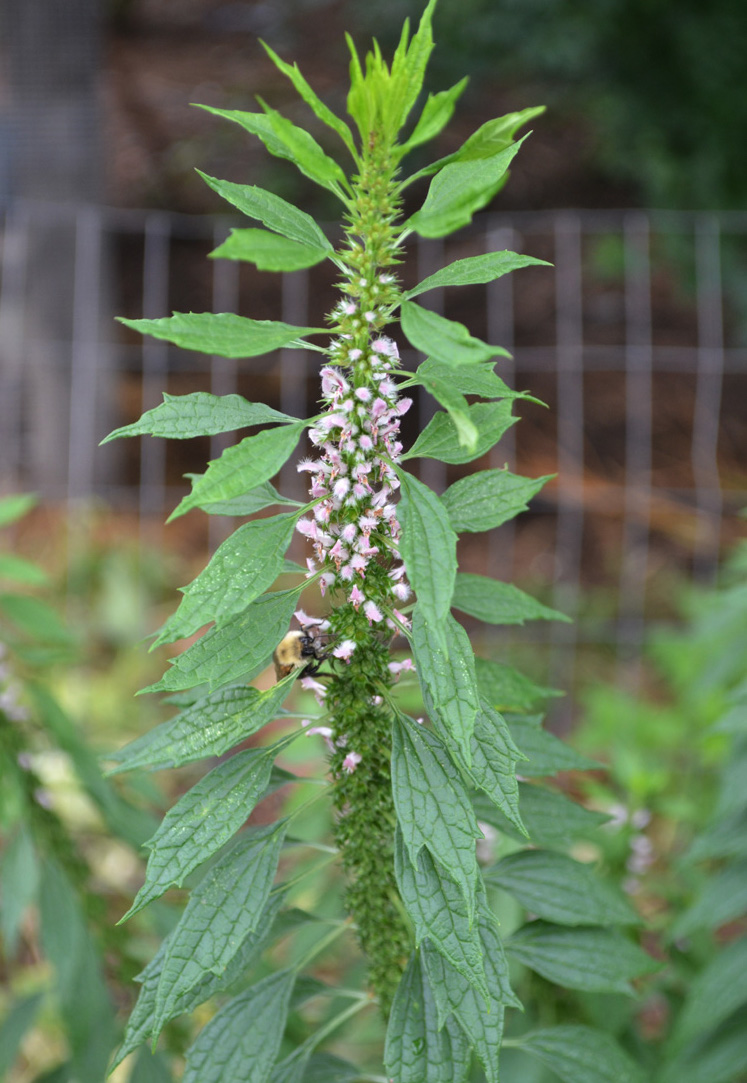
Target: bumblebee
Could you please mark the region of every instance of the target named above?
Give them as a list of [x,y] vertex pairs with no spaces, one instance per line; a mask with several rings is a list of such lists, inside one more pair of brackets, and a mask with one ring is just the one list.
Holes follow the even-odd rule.
[[302,626],[301,629],[289,631],[280,642],[272,654],[277,680],[281,680],[297,668],[301,669],[298,676],[313,675],[317,673],[322,662],[328,658],[330,653],[327,649],[331,637],[312,626]]

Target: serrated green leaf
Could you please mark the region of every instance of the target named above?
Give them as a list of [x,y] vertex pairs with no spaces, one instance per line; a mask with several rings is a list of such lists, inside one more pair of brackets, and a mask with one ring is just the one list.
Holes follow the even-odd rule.
[[0,858],[0,895],[2,902],[0,909],[0,930],[5,958],[11,961],[15,954],[22,920],[27,907],[35,900],[39,883],[39,865],[32,837],[27,827],[21,822],[12,835],[4,831],[4,848]]
[[0,612],[26,635],[40,643],[68,647],[74,646],[76,641],[73,635],[63,624],[54,609],[41,599],[24,595],[3,592],[0,596]]
[[250,228],[234,228],[224,242],[210,253],[210,258],[220,258],[247,262],[255,264],[259,270],[277,272],[289,272],[309,268],[318,264],[329,256],[329,250],[316,247],[312,247],[266,230]]
[[416,593],[420,610],[438,643],[443,643],[441,627],[449,611],[457,566],[456,550],[457,536],[451,528],[445,511],[437,495],[427,486],[406,471],[397,469],[401,485],[397,511],[401,530],[399,549],[406,568],[409,581]]
[[432,358],[427,358],[417,369],[405,386],[412,382],[418,383],[430,390],[431,382],[446,383],[463,395],[476,395],[486,399],[499,398],[515,399],[529,397],[525,393],[513,391],[495,372],[493,362],[470,365],[452,366]]
[[228,1002],[203,1029],[186,1054],[187,1064],[182,1083],[240,1083],[267,1083],[280,1046],[286,1022],[289,1001],[295,978],[294,971],[281,971],[267,977]]
[[245,495],[278,472],[295,449],[305,424],[298,423],[261,431],[226,449],[219,458],[210,462],[206,473],[193,479],[191,493],[183,499],[169,518],[170,521],[203,504],[229,500]]
[[448,463],[466,463],[478,458],[491,449],[518,419],[511,416],[512,403],[508,401],[470,404],[467,416],[472,425],[477,429],[478,437],[476,444],[470,451],[460,444],[459,433],[452,419],[446,412],[437,412],[416,440],[412,447],[401,456],[402,460],[421,457],[432,458]]
[[404,300],[401,306],[401,325],[403,333],[414,348],[453,368],[483,364],[498,355],[511,356],[503,348],[490,345],[471,335],[463,324],[446,318],[415,303]]
[[266,354],[282,347],[291,348],[295,346],[302,348],[296,341],[312,334],[325,334],[321,328],[299,327],[276,321],[256,320],[230,313],[175,313],[170,317],[151,319],[128,319],[117,316],[118,321],[134,330],[172,343],[186,349],[231,358],[247,358]]
[[104,444],[116,438],[145,435],[171,439],[184,439],[233,431],[244,427],[282,422],[298,423],[298,419],[293,418],[262,403],[250,403],[238,394],[218,396],[203,392],[198,392],[177,396],[163,392],[163,403],[143,414],[138,421],[114,430],[100,444]]
[[437,637],[424,617],[420,606],[416,605],[412,615],[412,645],[425,708],[434,726],[447,745],[458,748],[462,761],[467,765],[471,764],[472,748],[472,737],[479,701],[474,668],[474,657],[469,639],[463,628],[449,613],[441,625],[442,637]]
[[446,490],[441,498],[446,506],[453,529],[458,532],[479,532],[495,528],[512,519],[528,508],[528,502],[552,476],[531,479],[511,474],[505,469],[493,469],[476,473],[457,481]]
[[685,856],[685,860],[689,863],[717,858],[732,857],[747,857],[747,810],[741,810],[736,813],[718,821],[698,835],[690,849]]
[[392,754],[392,792],[398,820],[411,862],[415,864],[419,852],[424,845],[457,883],[470,913],[474,914],[474,895],[477,870],[475,840],[481,836],[464,784],[445,747],[435,734],[396,715],[393,725]]
[[510,165],[521,144],[522,140],[489,157],[466,161],[456,160],[442,167],[432,181],[422,207],[405,222],[404,227],[428,238],[442,237],[468,224],[472,219],[473,214],[487,205],[499,189]]
[[294,589],[262,595],[241,613],[219,628],[212,628],[172,662],[171,667],[157,683],[146,688],[143,692],[178,691],[207,683],[213,688],[240,679],[248,680],[268,663],[271,653],[287,632],[303,585]]
[[471,765],[468,772],[476,786],[481,789],[519,831],[525,831],[519,809],[518,782],[516,776],[516,763],[523,757],[514,743],[507,725],[499,713],[483,700],[476,715],[474,731],[471,743]]
[[459,444],[471,452],[475,450],[479,437],[475,424],[470,420],[468,404],[464,396],[455,388],[449,379],[431,378],[421,383],[429,392],[447,411],[456,431]]
[[[519,782],[519,805],[523,822],[533,843],[546,848],[566,850],[580,837],[588,837],[603,823],[610,819],[604,814],[588,810],[557,792],[543,787]],[[497,809],[483,794],[477,794],[473,799],[473,806],[479,823],[485,821],[518,841],[525,842],[525,837]]]
[[312,1056],[307,1073],[303,1078],[303,1083],[357,1083],[361,1074],[359,1069],[349,1062],[344,1060],[329,1053],[317,1053]]
[[234,122],[261,140],[271,155],[289,160],[308,178],[344,200],[341,186],[348,187],[347,178],[338,163],[326,154],[310,134],[273,110],[258,98],[264,113],[253,113],[236,110],[224,110],[204,105],[198,107]]
[[563,854],[540,850],[523,850],[508,855],[491,868],[483,872],[486,881],[512,894],[524,908],[539,917],[563,925],[606,925],[639,923],[639,917],[620,892],[601,879],[594,869]]
[[157,831],[146,845],[151,851],[146,872],[146,879],[133,904],[121,921],[130,917],[173,886],[181,886],[189,873],[203,863],[232,837],[245,821],[268,784],[273,763],[281,748],[288,742],[286,738],[267,748],[246,750],[238,753],[209,772],[168,811]]
[[274,582],[283,569],[285,554],[295,530],[297,515],[285,514],[252,521],[240,526],[217,549],[207,566],[190,585],[183,589],[183,597],[176,611],[164,624],[153,643],[154,647],[190,636],[211,621],[219,628],[242,611]]
[[506,951],[513,957],[551,982],[568,988],[594,992],[633,994],[630,980],[657,969],[659,965],[640,948],[617,931],[593,927],[567,928],[536,920],[520,928],[505,943]]
[[0,1025],[0,1077],[7,1078],[15,1060],[23,1038],[32,1025],[44,998],[43,993],[38,993],[11,1001],[9,1008]]
[[319,119],[338,134],[356,162],[358,161],[358,155],[350,129],[346,123],[332,112],[318,97],[306,80],[295,63],[291,65],[282,60],[265,42],[260,39],[260,43],[278,69],[289,79],[300,96]]
[[433,94],[429,94],[417,123],[408,139],[399,147],[395,148],[396,159],[401,159],[414,148],[436,137],[452,117],[456,103],[468,83],[468,76],[464,78],[447,90]]
[[179,766],[204,758],[222,755],[275,718],[292,686],[292,680],[287,679],[265,691],[244,685],[226,687],[199,699],[185,710],[110,755],[119,765],[111,770],[110,774],[141,768],[153,771]]
[[269,229],[301,244],[316,248],[324,249],[329,256],[333,251],[333,247],[323,232],[311,216],[275,194],[255,186],[244,185],[217,179],[197,170],[199,174],[208,185],[222,197],[248,217],[259,220]]
[[450,286],[485,284],[513,271],[527,266],[536,265],[552,266],[547,261],[507,251],[498,251],[454,261],[402,295],[408,300],[432,289]]
[[738,1009],[747,1004],[747,938],[743,938],[723,947],[691,981],[684,1006],[676,1020],[671,1042],[673,1050],[679,1050],[686,1043],[703,1036],[721,1024]]
[[8,579],[24,586],[48,586],[49,578],[46,572],[36,564],[24,558],[12,553],[0,553],[0,579]]
[[452,1083],[462,1083],[467,1077],[470,1065],[470,1052],[461,1030],[453,1020],[448,1020],[443,1028],[438,1027],[437,1009],[431,989],[416,951],[411,958],[395,994],[387,1029],[384,1058],[387,1074],[396,1083]]
[[742,1008],[711,1033],[685,1047],[680,1054],[665,1062],[657,1078],[657,1083],[734,1083],[742,1080],[747,1070],[747,1044],[744,1037],[747,1026],[747,1009]]
[[174,1009],[181,999],[200,983],[206,973],[222,975],[246,937],[255,932],[261,920],[273,884],[288,822],[246,829],[226,853],[212,866],[194,890],[178,924],[169,939],[157,990],[152,1033],[156,1036],[168,1020],[172,1018]]
[[489,623],[507,625],[523,624],[527,620],[556,620],[569,622],[569,618],[562,614],[541,604],[532,597],[511,584],[492,579],[488,577],[464,573],[457,573],[452,603],[453,607],[481,620]]
[[599,768],[600,764],[587,758],[543,728],[539,722],[525,716],[506,716],[512,737],[517,745],[528,759],[521,764],[521,774],[526,777],[540,777],[552,775],[562,771],[577,770],[587,770]]
[[251,515],[270,506],[276,505],[302,507],[300,502],[282,496],[269,481],[252,489],[248,492],[226,500],[203,503],[199,508],[207,514],[243,517]]
[[731,864],[711,875],[697,901],[675,919],[671,929],[671,935],[676,938],[687,936],[699,929],[707,929],[712,930],[743,915],[747,910],[747,858]]
[[304,1083],[307,1077],[306,1072],[311,1054],[311,1047],[301,1047],[275,1065],[269,1078],[269,1083]]
[[433,858],[426,848],[422,848],[412,864],[407,854],[400,827],[395,838],[395,874],[402,901],[414,925],[416,946],[420,945],[424,938],[428,938],[434,950],[441,954],[466,982],[480,993],[484,1006],[489,997],[477,925],[458,885]]
[[516,1040],[516,1046],[537,1058],[566,1083],[642,1083],[644,1077],[642,1071],[621,1048],[611,1035],[585,1026],[567,1025],[525,1033]]
[[393,140],[404,124],[420,93],[427,64],[434,45],[432,33],[432,14],[437,0],[429,0],[420,19],[418,29],[407,47],[407,38],[409,24],[405,20],[401,40],[392,60],[391,77],[385,98],[385,106],[384,113],[389,134]]
[[497,711],[509,711],[517,713],[529,712],[541,706],[545,700],[563,694],[555,690],[539,686],[511,666],[476,656],[475,661],[476,679],[480,695]]
[[0,498],[0,528],[7,526],[25,516],[38,503],[38,498],[33,494],[14,494]]

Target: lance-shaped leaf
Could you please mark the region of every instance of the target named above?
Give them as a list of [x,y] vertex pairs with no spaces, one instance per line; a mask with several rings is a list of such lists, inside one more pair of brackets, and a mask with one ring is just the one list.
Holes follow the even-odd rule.
[[457,537],[448,522],[448,517],[437,495],[427,486],[406,471],[398,469],[401,484],[400,499],[397,510],[401,528],[400,551],[410,583],[417,595],[419,606],[425,620],[439,643],[443,643],[441,627],[449,611],[457,567],[456,549]]
[[495,528],[512,519],[527,509],[529,500],[541,489],[551,476],[530,479],[512,474],[505,469],[492,469],[473,474],[457,481],[446,490],[441,498],[447,508],[452,528],[458,532],[479,532]]
[[396,147],[394,152],[399,160],[417,146],[429,141],[437,136],[450,120],[456,104],[467,84],[469,78],[465,77],[449,89],[433,94],[429,94],[417,123],[410,136],[400,147]]
[[8,525],[16,521],[26,515],[36,504],[38,499],[35,495],[29,494],[15,494],[0,498],[0,528]]
[[467,771],[477,787],[485,792],[490,799],[518,830],[525,833],[525,828],[519,810],[518,782],[516,776],[516,762],[524,757],[515,744],[505,722],[499,713],[483,700],[476,715],[471,747],[471,765]]
[[511,666],[476,656],[475,661],[477,684],[481,696],[497,711],[509,711],[517,713],[529,713],[543,704],[545,700],[563,694],[555,690],[539,686]]
[[462,1083],[467,1077],[470,1065],[470,1051],[459,1027],[451,1018],[441,1029],[438,1024],[437,1009],[433,994],[416,951],[411,957],[395,994],[388,1023],[384,1058],[387,1074],[397,1083],[453,1083]]
[[511,584],[474,574],[458,573],[451,605],[459,610],[488,623],[509,625],[522,624],[527,620],[535,620],[539,619],[569,622],[570,618],[559,612],[542,605],[532,597]]
[[184,439],[233,431],[244,427],[282,422],[298,423],[298,419],[289,416],[261,403],[250,403],[238,394],[218,396],[203,392],[198,392],[177,396],[163,392],[163,403],[143,414],[138,421],[114,430],[101,443],[106,443],[117,438],[144,435],[173,439]]
[[233,516],[248,516],[267,507],[274,505],[303,507],[298,501],[282,496],[268,480],[248,492],[226,500],[203,503],[199,508],[207,514]]
[[44,993],[37,993],[30,996],[14,998],[4,1015],[3,1021],[0,1025],[0,1072],[4,1077],[8,1078],[25,1035],[32,1025],[44,998]]
[[460,975],[451,968],[442,955],[433,949],[427,940],[421,948],[421,959],[436,1001],[440,1026],[452,1012],[484,1067],[488,1083],[498,1083],[498,1059],[502,1038],[505,1006],[522,1007],[509,985],[508,965],[495,923],[480,915],[477,922],[480,945],[489,993],[487,1003]]
[[427,278],[404,294],[404,298],[408,300],[432,289],[449,286],[485,284],[515,270],[532,265],[552,266],[547,261],[507,251],[499,251],[458,260],[453,262]]
[[12,553],[1,553],[0,558],[0,579],[8,579],[15,583],[33,587],[48,586],[50,582],[49,577],[43,570],[31,561]]
[[193,478],[191,493],[183,499],[169,518],[170,521],[203,504],[229,500],[244,495],[277,473],[292,453],[304,428],[304,423],[295,423],[262,431],[225,450],[219,458],[210,462],[205,474]]
[[183,589],[183,597],[178,608],[159,631],[153,646],[169,643],[192,634],[211,621],[220,627],[243,610],[274,582],[283,569],[285,554],[295,530],[297,515],[285,514],[256,520],[242,525],[219,546],[207,566],[190,585]]
[[[540,786],[519,782],[519,801],[522,819],[534,845],[566,851],[577,839],[592,836],[601,824],[608,821],[609,817],[587,809],[557,792]],[[522,842],[526,841],[524,835],[513,826],[483,794],[476,794],[473,800],[473,805],[478,821],[491,824],[510,837]]]
[[467,765],[471,764],[473,730],[479,703],[472,647],[466,632],[449,613],[440,626],[442,637],[435,636],[433,626],[426,620],[419,603],[412,613],[412,645],[425,708],[434,726],[447,745],[457,748],[462,761]]
[[146,879],[131,908],[121,920],[131,917],[152,900],[159,897],[171,886],[181,886],[189,873],[205,861],[233,836],[245,821],[268,784],[274,760],[289,738],[267,748],[246,750],[237,754],[208,773],[168,811],[155,834],[146,845],[151,851],[146,872]]
[[169,938],[157,991],[152,1034],[158,1034],[181,998],[198,985],[206,973],[222,974],[246,938],[259,926],[274,880],[288,822],[245,830],[231,848],[209,870],[194,890],[177,926]]
[[309,268],[329,257],[329,251],[324,248],[309,246],[266,230],[250,228],[232,229],[227,239],[210,253],[211,258],[220,258],[254,263],[260,271],[287,272]]
[[179,766],[205,758],[222,755],[275,718],[292,686],[290,677],[264,692],[244,684],[225,687],[199,699],[185,710],[112,754],[110,758],[120,763],[110,774],[136,769],[159,770]]
[[436,238],[444,236],[468,224],[474,213],[488,204],[499,189],[510,165],[521,144],[521,140],[491,157],[468,161],[456,161],[443,167],[434,178],[422,207],[405,222],[405,228],[416,232],[423,237]]
[[402,128],[421,91],[427,64],[434,45],[432,33],[432,16],[436,0],[428,0],[417,30],[408,46],[409,20],[405,20],[400,40],[391,64],[391,78],[381,101],[382,111],[388,131],[393,138]]
[[659,968],[658,964],[638,946],[617,931],[593,927],[565,928],[537,920],[520,928],[504,944],[509,954],[550,981],[561,986],[592,992],[621,993],[633,996],[630,980]]
[[414,348],[451,367],[458,368],[464,365],[475,365],[483,363],[498,355],[511,356],[503,348],[490,345],[471,335],[463,324],[448,319],[413,302],[406,301],[401,304],[401,324],[403,332]]
[[419,852],[424,845],[456,882],[467,905],[470,915],[474,913],[475,880],[477,871],[475,840],[481,836],[464,784],[445,747],[435,734],[396,715],[393,726],[392,761],[392,792],[398,820],[411,863],[415,864]]
[[198,106],[209,112],[237,123],[246,130],[260,139],[271,154],[292,161],[305,176],[343,199],[342,187],[348,187],[347,178],[338,163],[326,154],[310,134],[267,106],[258,98],[264,113],[254,113],[235,110],[225,110],[203,105]]
[[27,826],[20,822],[12,836],[4,841],[4,849],[0,857],[0,891],[2,895],[2,907],[0,911],[0,929],[7,956],[14,957],[24,916],[27,909],[36,899],[40,878],[40,867],[32,835]]
[[509,400],[469,405],[467,413],[468,420],[478,431],[477,443],[469,449],[460,444],[460,434],[450,415],[440,411],[436,413],[410,449],[401,456],[403,460],[422,457],[433,458],[448,463],[466,463],[478,458],[491,449],[518,419],[511,416],[512,405]]
[[445,383],[463,395],[475,395],[486,399],[501,398],[515,399],[524,398],[540,402],[523,392],[514,391],[495,373],[493,364],[489,362],[472,365],[453,366],[432,358],[428,358],[418,366],[415,373],[401,386],[408,386],[412,383],[420,384],[430,391],[432,381],[440,384]]
[[182,1083],[225,1083],[229,1080],[244,1083],[267,1083],[279,1049],[286,1023],[289,1001],[295,978],[294,971],[281,971],[269,976],[231,1000],[210,1021],[187,1052],[187,1064]]
[[588,1027],[576,1025],[560,1025],[544,1030],[536,1030],[524,1034],[515,1040],[516,1047],[525,1051],[542,1062],[565,1083],[643,1083],[644,1076],[641,1070],[621,1048],[611,1035]]
[[259,220],[269,229],[301,244],[314,248],[325,249],[328,255],[333,252],[333,247],[313,218],[305,212],[273,193],[255,186],[239,184],[214,178],[198,170],[199,174],[212,189],[248,217]]
[[713,874],[696,902],[688,909],[677,917],[671,929],[672,935],[678,937],[686,936],[701,928],[714,929],[743,915],[747,910],[747,859],[726,866],[718,872]]
[[183,348],[229,358],[247,358],[261,355],[283,347],[302,346],[296,341],[312,334],[325,334],[324,329],[294,326],[278,321],[256,320],[230,313],[175,313],[170,317],[151,319],[129,319],[118,317],[119,322],[137,331],[172,343]]
[[507,716],[510,732],[515,742],[528,759],[522,762],[521,774],[527,777],[542,777],[570,770],[586,770],[600,768],[600,764],[582,755],[565,742],[560,740],[543,728],[539,717],[523,716]]
[[681,1049],[685,1044],[701,1037],[721,1024],[740,1008],[747,1004],[747,938],[743,937],[724,946],[691,981],[684,1007],[677,1018],[672,1037],[672,1045],[675,1050]]
[[539,917],[564,925],[595,925],[636,924],[640,919],[621,893],[600,878],[592,868],[563,854],[540,850],[524,850],[508,855],[484,873],[486,881],[509,892],[529,911]]
[[448,377],[441,379],[432,377],[426,380],[413,379],[412,383],[421,383],[429,392],[446,410],[455,428],[460,446],[471,452],[475,450],[479,437],[478,431],[475,425],[469,417],[469,406],[463,394],[456,389]]
[[214,688],[241,678],[248,680],[263,668],[274,649],[287,632],[303,585],[292,590],[266,594],[255,600],[241,613],[227,622],[220,628],[212,628],[176,659],[159,682],[141,691],[147,692],[184,690],[206,683]]

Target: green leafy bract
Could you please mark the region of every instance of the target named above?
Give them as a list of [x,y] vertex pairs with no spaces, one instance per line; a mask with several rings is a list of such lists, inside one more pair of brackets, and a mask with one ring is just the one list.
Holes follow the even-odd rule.
[[516,762],[524,757],[513,741],[509,730],[501,715],[482,700],[476,716],[474,732],[471,744],[471,762],[469,774],[476,786],[481,789],[519,831],[526,834],[519,810],[518,782],[516,776]]
[[507,251],[497,251],[455,261],[422,281],[416,286],[404,293],[404,299],[408,300],[432,289],[448,286],[483,284],[493,281],[512,271],[528,266],[537,265],[551,266],[547,261]]
[[329,257],[328,249],[313,247],[265,230],[251,228],[245,229],[232,229],[228,238],[217,248],[210,253],[211,258],[221,258],[254,263],[259,270],[278,272],[289,272],[312,267]]
[[293,418],[262,403],[250,403],[239,395],[216,396],[205,392],[196,392],[185,395],[176,396],[163,392],[163,403],[143,414],[136,422],[116,429],[100,443],[104,444],[119,437],[145,435],[173,439],[185,439],[228,432],[255,425],[274,424],[279,422],[298,423],[298,419]]
[[486,622],[506,625],[522,624],[527,620],[548,620],[569,621],[568,617],[537,602],[534,598],[510,584],[482,576],[465,573],[457,573],[452,603],[453,607]]
[[584,1026],[574,1025],[559,1025],[548,1029],[532,1031],[521,1036],[517,1041],[517,1046],[542,1062],[565,1083],[643,1083],[644,1076],[641,1070],[621,1048],[610,1034]]
[[[450,526],[445,510],[439,499],[431,489],[401,468],[398,472],[401,484],[398,516],[402,532],[399,546],[410,583],[417,594],[419,608],[436,641],[443,644],[442,624],[449,611],[457,567],[456,548],[457,536]],[[423,538],[428,538],[428,549],[423,546]]]
[[511,416],[511,402],[500,401],[469,405],[466,418],[477,431],[477,442],[470,447],[465,447],[460,439],[460,432],[449,414],[439,411],[434,416],[409,450],[402,455],[403,461],[412,458],[434,458],[447,463],[466,463],[480,457],[492,448],[502,436],[518,419]]
[[311,216],[275,194],[255,186],[245,185],[218,179],[196,170],[210,187],[248,217],[259,220],[269,229],[302,245],[325,250],[329,256],[333,253],[333,248],[326,236]]
[[118,316],[119,322],[137,331],[172,343],[186,349],[235,359],[254,357],[285,347],[305,348],[301,340],[310,334],[324,334],[324,329],[289,325],[278,321],[255,320],[230,313],[175,313],[170,317],[151,319],[128,319]]
[[435,138],[450,120],[457,101],[463,92],[469,79],[465,77],[456,84],[447,90],[433,94],[429,94],[417,123],[411,134],[404,144],[394,150],[399,159],[416,147]]
[[529,500],[550,480],[550,476],[530,479],[512,474],[505,469],[494,469],[480,472],[459,480],[449,487],[441,498],[447,509],[452,527],[456,532],[479,532],[495,528],[512,519],[527,509]]
[[484,363],[496,356],[511,356],[501,347],[490,345],[471,335],[464,325],[444,317],[411,301],[403,301],[401,308],[401,324],[403,332],[412,345],[416,349],[453,368]]
[[487,363],[453,366],[429,357],[418,368],[408,382],[418,383],[430,390],[431,382],[448,383],[451,388],[464,395],[471,394],[487,399],[498,398],[532,398],[524,393],[514,391],[495,373],[493,364]]
[[539,686],[510,666],[487,659],[476,657],[475,661],[477,684],[481,696],[496,710],[523,713],[531,712],[549,698],[562,694],[557,691]]

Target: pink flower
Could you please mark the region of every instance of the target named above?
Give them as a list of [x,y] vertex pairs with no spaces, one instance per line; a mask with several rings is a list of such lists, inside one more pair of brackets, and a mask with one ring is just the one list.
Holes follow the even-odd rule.
[[362,760],[361,754],[354,752],[349,752],[345,757],[343,761],[343,770],[349,774],[353,773],[358,765]]
[[369,600],[364,603],[364,612],[369,622],[380,622],[384,620],[383,615],[374,601]]
[[331,652],[335,657],[348,662],[349,661],[356,646],[355,641],[349,640],[344,640]]
[[349,600],[354,606],[357,609],[361,603],[365,600],[365,596],[356,583],[351,590],[349,596]]

